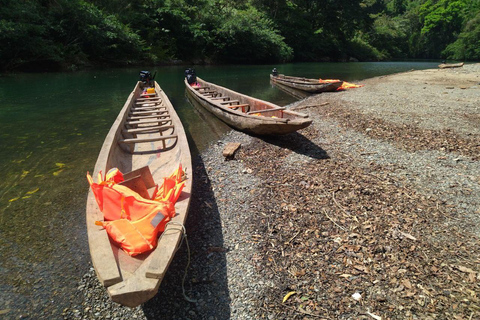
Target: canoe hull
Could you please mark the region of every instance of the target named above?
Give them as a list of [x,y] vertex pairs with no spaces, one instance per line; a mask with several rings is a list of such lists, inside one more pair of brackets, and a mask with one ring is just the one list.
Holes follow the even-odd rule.
[[274,76],[270,74],[270,80],[275,83],[278,83],[285,86],[293,88],[297,90],[304,91],[310,93],[332,92],[335,91],[342,85],[343,81],[339,81],[324,83],[320,83],[319,80],[295,77],[291,77],[283,75]]
[[[173,173],[181,163],[184,169],[191,170],[191,157],[184,129],[168,98],[161,88],[155,82],[155,90],[159,102],[146,103],[141,97],[142,88],[140,81],[131,93],[106,137],[96,163],[92,177],[96,178],[99,172],[105,173],[114,166],[124,173],[148,166],[155,183],[161,184],[164,178]],[[181,226],[185,224],[189,206],[193,178],[189,176],[180,197],[175,205],[176,215],[160,237],[156,249],[133,258],[111,242],[105,229],[96,225],[94,221],[103,221],[103,215],[99,209],[92,191],[88,194],[86,210],[86,219],[88,238],[92,262],[99,280],[106,288],[112,300],[125,306],[134,307],[143,303],[155,296],[183,235]],[[139,120],[131,114],[144,113],[150,114]],[[136,143],[131,147],[131,140],[144,141]],[[141,131],[132,135],[127,129],[134,132]],[[159,115],[156,119],[153,115]]]
[[454,64],[441,64],[437,66],[441,69],[452,68],[456,68],[463,67],[464,63],[458,63]]
[[[281,135],[291,133],[304,128],[310,125],[312,121],[307,115],[288,110],[268,102],[250,97],[202,80],[198,77],[198,83],[202,86],[211,88],[225,96],[227,96],[241,104],[248,104],[251,114],[237,110],[233,110],[223,105],[219,102],[204,96],[188,84],[185,79],[185,84],[188,94],[194,99],[205,109],[231,127],[237,130],[256,135]],[[257,110],[258,114],[254,115]]]
[[302,90],[300,90],[287,86],[284,85],[278,82],[270,81],[271,85],[272,85],[291,96],[298,99],[304,99],[309,97],[313,95],[314,93],[307,92]]

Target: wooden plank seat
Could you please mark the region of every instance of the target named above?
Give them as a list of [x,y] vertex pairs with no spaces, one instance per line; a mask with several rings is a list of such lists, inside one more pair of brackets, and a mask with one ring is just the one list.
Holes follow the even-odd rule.
[[227,106],[228,108],[235,109],[235,110],[239,108],[241,108],[242,112],[244,112],[244,113],[249,111],[250,109],[250,105],[248,104],[237,104],[239,105],[235,105]]
[[240,101],[238,100],[229,100],[225,101],[219,103],[221,104],[228,104],[235,103],[239,104]]
[[141,127],[136,128],[124,129],[121,131],[124,133],[140,133],[144,132],[147,133],[151,131],[164,131],[169,129],[174,128],[174,125],[159,125],[155,126]]
[[146,101],[150,101],[161,100],[161,97],[157,96],[153,97],[149,97],[137,98],[137,100],[135,101],[139,102]]
[[196,90],[204,89],[208,89],[211,87],[205,86],[200,86],[198,87],[192,87]]
[[145,98],[139,98],[134,102],[139,103],[151,103],[159,101],[162,101],[161,97],[155,96],[157,97]]
[[156,96],[156,93],[142,93],[141,95],[140,93],[140,98],[146,98],[154,96]]
[[249,114],[261,113],[268,112],[277,111],[281,110],[285,110],[287,108],[283,107],[280,107],[276,108],[260,110],[256,110],[248,112],[246,113]]
[[208,94],[217,93],[217,91],[201,91],[200,93],[204,95]]
[[214,93],[205,95],[203,96],[209,99],[211,99],[217,96],[217,93]]
[[170,117],[168,116],[167,116],[163,118],[158,118],[155,120],[156,119],[141,121],[128,121],[125,123],[126,125],[135,126],[143,124],[147,124],[164,122],[171,121]]
[[163,111],[162,114],[153,115],[137,116],[132,116],[127,118],[127,120],[136,120],[149,119],[160,118],[165,116],[165,113],[169,114],[168,113],[168,111]]
[[167,108],[163,105],[159,106],[145,107],[133,107],[132,106],[131,111],[148,111],[157,110],[163,108],[161,109]]
[[163,108],[162,109],[154,110],[137,111],[133,111],[129,113],[130,116],[141,115],[150,115],[163,112],[167,109]]
[[145,105],[150,106],[154,106],[162,103],[162,101],[160,100],[156,101],[152,101],[138,102],[135,103],[136,106],[143,106]]
[[152,142],[165,140],[177,138],[177,134],[172,134],[174,135],[162,136],[153,137],[139,138],[129,138],[120,140],[119,142],[127,144],[141,143],[146,142]]
[[230,97],[222,96],[217,97],[211,98],[211,100],[221,100],[230,99]]

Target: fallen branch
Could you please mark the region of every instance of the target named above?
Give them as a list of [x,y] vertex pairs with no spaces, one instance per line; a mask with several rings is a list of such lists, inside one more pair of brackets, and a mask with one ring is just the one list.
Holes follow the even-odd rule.
[[332,193],[332,197],[335,204],[346,214],[350,217],[352,216],[336,201],[335,196],[335,192],[337,191],[333,191]]
[[330,217],[328,215],[325,209],[323,209],[324,213],[328,219],[336,225],[336,226],[344,231],[346,231],[346,229],[338,224]]
[[293,108],[291,109],[296,110],[300,110],[309,108],[313,107],[317,107],[324,106],[329,104],[329,102],[324,102],[320,104],[311,105],[301,106]]

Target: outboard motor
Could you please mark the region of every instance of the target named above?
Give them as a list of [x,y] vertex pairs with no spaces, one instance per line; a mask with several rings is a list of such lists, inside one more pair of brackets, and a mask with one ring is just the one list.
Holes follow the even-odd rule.
[[155,77],[156,73],[152,78],[152,76],[151,72],[147,71],[141,71],[140,74],[139,79],[143,84],[145,86],[153,86],[153,81]]
[[272,75],[276,77],[277,75],[278,77],[278,72],[276,68],[273,68],[272,73]]
[[197,82],[196,74],[194,69],[193,68],[189,68],[185,70],[185,76],[189,85],[191,85]]

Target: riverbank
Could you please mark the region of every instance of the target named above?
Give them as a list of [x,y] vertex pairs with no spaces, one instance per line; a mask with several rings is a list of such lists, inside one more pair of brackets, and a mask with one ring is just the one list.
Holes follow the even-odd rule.
[[[296,104],[295,108],[309,114],[315,120],[311,126],[297,133],[277,138],[262,139],[232,131],[196,159],[194,166],[194,195],[187,225],[189,250],[185,244],[181,247],[164,280],[156,297],[142,306],[134,309],[125,308],[110,302],[91,269],[79,283],[78,292],[83,303],[64,310],[64,318],[205,319],[376,319],[473,319],[480,316],[479,230],[480,198],[479,129],[480,65],[476,64],[457,69],[415,71],[365,80],[363,88],[313,96]],[[239,142],[243,145],[233,160],[224,161],[222,151],[227,142]],[[182,281],[188,261],[190,261],[184,287],[186,295],[197,302],[189,302],[182,296]]]

